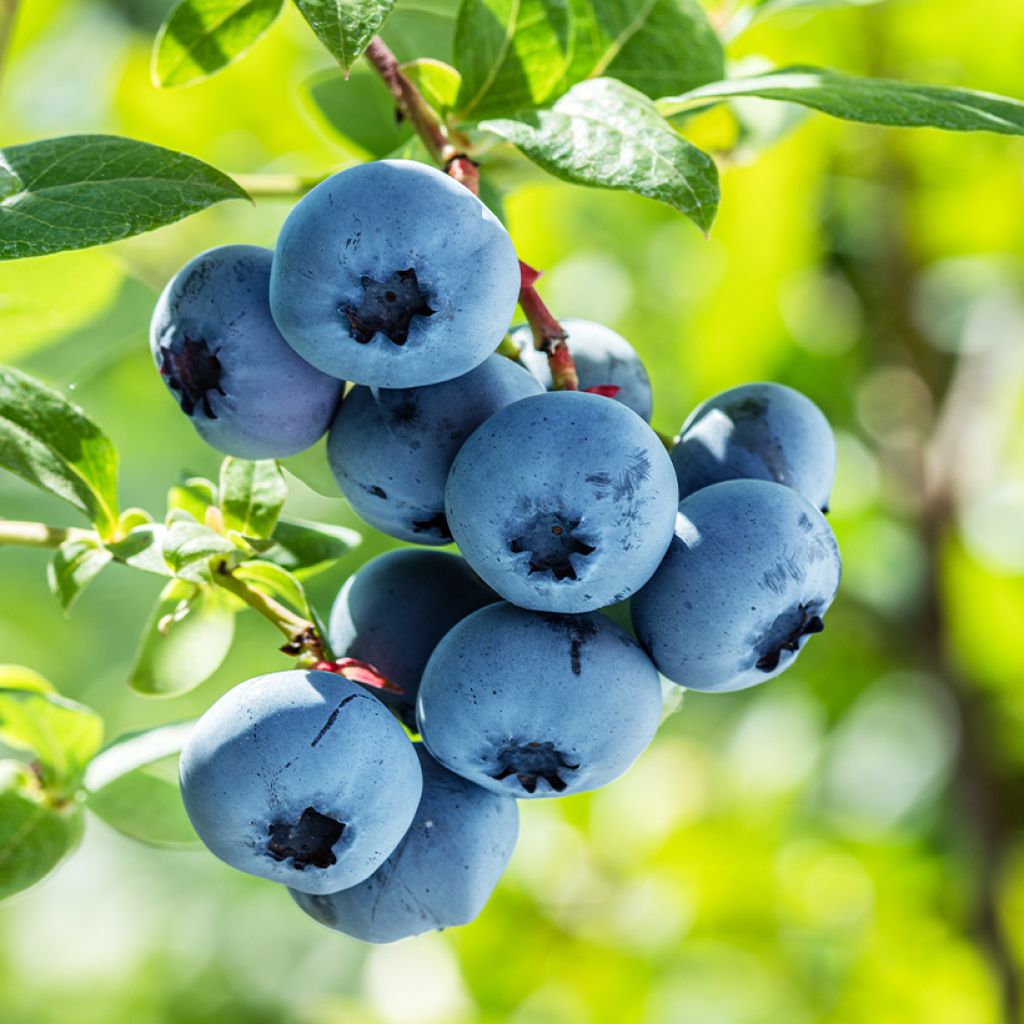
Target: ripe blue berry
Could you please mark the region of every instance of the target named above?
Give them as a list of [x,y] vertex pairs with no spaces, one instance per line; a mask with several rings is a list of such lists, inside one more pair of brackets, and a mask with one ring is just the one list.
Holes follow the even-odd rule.
[[[653,403],[651,384],[647,371],[633,347],[620,335],[606,326],[584,319],[566,318],[558,321],[568,334],[568,342],[579,380],[580,391],[609,385],[619,389],[613,398],[630,408],[646,421],[650,421]],[[552,379],[546,356],[534,347],[531,329],[526,325],[520,325],[510,332],[511,339],[519,348],[523,364],[548,391],[552,389]]]
[[318,671],[287,671],[252,678],[227,692],[199,720],[182,750],[180,769],[182,799],[196,832],[212,853],[233,867],[311,893],[331,892],[359,883],[380,866],[401,839],[412,820],[421,795],[422,779],[415,751],[400,725],[374,696],[340,676]]
[[521,275],[513,245],[503,226],[471,192],[442,172],[413,161],[387,160],[355,166],[326,179],[298,202],[283,225],[275,256],[269,297],[276,321],[287,340],[303,358],[332,376],[375,387],[402,388],[432,384],[467,373],[495,350],[509,324],[518,296]]
[[518,831],[518,810],[514,800],[487,791],[445,769],[430,757],[421,743],[416,746],[424,779],[422,799],[410,829],[389,858],[367,879],[354,887],[329,895],[311,895],[292,890],[296,904],[320,923],[364,941],[384,944],[432,930],[466,924],[476,918],[488,900],[512,854]]
[[204,440],[224,453],[251,459],[284,457],[306,449],[327,431],[341,395],[342,383],[309,365],[284,341],[271,316],[268,299],[272,252],[248,245],[226,245],[206,251],[187,263],[166,286],[153,313],[150,337],[151,351],[163,380]]
[[445,515],[445,485],[451,464],[464,441],[484,420],[505,405],[543,390],[528,372],[507,358],[492,354],[477,368],[452,380],[424,387],[391,390],[356,387],[345,397],[330,430],[327,458],[339,486],[357,513],[372,526],[398,539],[427,544],[447,544],[452,540]]
[[352,657],[372,664],[389,680],[402,689],[401,695],[378,690],[374,694],[397,713],[404,723],[415,730],[415,704],[423,670],[437,643],[456,623],[474,611],[498,599],[457,555],[431,550],[404,549],[385,553],[369,562],[346,581],[333,606],[329,627],[330,643],[337,657]]
[[671,453],[678,478],[681,499],[710,484],[732,479],[749,478],[773,481],[792,487],[823,512],[827,510],[836,464],[836,443],[827,419],[813,402],[797,390],[775,383],[751,383],[724,392],[699,405],[684,422],[679,442]]
[[659,564],[671,539],[677,501],[677,486],[670,459],[654,432],[630,409],[607,398],[579,392],[552,392],[524,399],[498,411],[471,435],[456,456],[448,481],[446,496],[448,525],[463,555],[482,579],[507,600],[529,609],[569,612],[592,610],[620,601],[646,582]]
[[487,606],[462,620],[441,640],[426,666],[419,693],[416,719],[430,754],[452,771],[492,791],[520,797],[550,797],[593,789],[608,783],[625,771],[652,739],[660,720],[661,694],[658,673],[639,645],[622,629],[600,614],[560,615],[529,612],[505,603]]
[[631,600],[632,621],[640,641],[664,676],[687,688],[714,691],[738,690],[761,683],[784,671],[793,662],[808,637],[823,629],[822,617],[835,596],[840,576],[840,556],[834,535],[821,512],[791,488],[760,480],[737,480],[715,484],[695,492],[680,503],[675,536],[663,563],[650,581]]

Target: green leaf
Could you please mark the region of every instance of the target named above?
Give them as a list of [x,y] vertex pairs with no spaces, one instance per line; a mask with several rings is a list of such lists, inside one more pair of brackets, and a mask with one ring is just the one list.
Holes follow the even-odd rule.
[[217,487],[210,481],[203,478],[196,477],[187,479],[182,483],[169,488],[167,504],[169,510],[183,510],[200,522],[204,521],[209,507],[218,503]]
[[69,611],[82,592],[112,559],[112,555],[97,539],[85,538],[66,541],[54,553],[48,567],[48,581],[51,591],[58,599],[64,611]]
[[200,845],[182,804],[178,782],[179,752],[195,723],[185,722],[120,737],[93,759],[85,776],[86,806],[110,826],[130,837],[148,844],[179,849],[194,848]]
[[404,0],[389,16],[380,33],[386,43],[401,62],[422,58],[431,58],[450,63],[452,59],[453,39],[456,13],[454,5],[445,0],[433,0],[433,6],[412,6],[411,0]]
[[56,693],[55,688],[46,678],[32,670],[19,665],[0,665],[0,689],[11,690],[24,690],[42,693]]
[[572,33],[568,0],[463,0],[457,20],[454,44],[454,63],[463,78],[458,99],[459,117],[476,119],[514,113],[519,110],[538,107],[548,98],[565,74],[572,54]]
[[209,561],[214,557],[234,554],[238,550],[233,542],[216,531],[202,524],[181,520],[170,523],[164,535],[163,554],[165,562],[176,576],[196,582],[200,582],[209,579]]
[[31,754],[39,769],[39,774],[44,788],[56,794],[67,795],[76,789],[87,764],[102,744],[103,720],[90,708],[51,692],[40,692],[17,688],[0,690],[0,741],[11,748]]
[[404,143],[413,134],[409,124],[396,118],[394,99],[377,73],[356,67],[348,78],[336,70],[319,73],[306,80],[304,87],[315,116],[332,132],[357,150],[376,160],[385,157]]
[[479,126],[512,142],[534,162],[559,178],[578,184],[629,191],[667,203],[683,213],[706,232],[713,222],[719,201],[718,174],[712,159],[680,136],[661,117],[652,101],[627,85],[611,79],[595,79],[576,85],[549,110],[522,115],[522,119],[485,121]]
[[302,585],[292,573],[278,565],[263,561],[251,561],[240,564],[233,571],[234,576],[256,586],[258,590],[285,603],[301,615],[308,617],[310,613],[310,605]]
[[225,530],[234,530],[245,536],[265,538],[271,535],[287,496],[287,485],[280,469],[274,460],[250,461],[229,457],[222,463],[220,477],[220,503]]
[[135,569],[166,577],[174,575],[165,560],[163,553],[167,530],[163,524],[148,523],[134,528],[122,540],[105,545],[107,550],[119,561]]
[[167,225],[223,200],[249,198],[246,192],[230,178],[209,165],[181,153],[131,139],[99,134],[62,137],[0,149],[0,164],[19,179],[19,190],[0,203],[0,259],[24,258],[109,243]]
[[401,69],[406,76],[417,88],[434,110],[443,114],[453,109],[456,104],[461,85],[461,76],[457,70],[449,64],[433,59],[421,58],[402,65]]
[[321,42],[340,64],[345,72],[349,70],[368,45],[394,7],[394,0],[295,0],[296,5]]
[[68,811],[59,811],[41,804],[14,790],[0,792],[0,901],[34,885],[52,871],[80,840],[82,829],[82,815],[76,807]]
[[157,36],[153,51],[151,73],[153,84],[159,87],[181,86],[206,78],[240,57],[269,29],[283,9],[284,0],[180,0],[169,13]]
[[225,659],[233,640],[235,616],[234,609],[227,596],[210,587],[199,587],[182,580],[174,580],[165,587],[147,623],[129,680],[130,686],[138,692],[152,696],[174,696],[196,687],[212,675]]
[[301,579],[308,578],[328,568],[346,553],[361,543],[362,538],[357,532],[343,527],[292,519],[281,519],[272,534],[273,546],[260,553],[260,559],[272,563],[290,571]]
[[701,6],[694,0],[573,0],[575,40],[572,62],[559,92],[585,78],[607,77],[619,80],[652,98],[686,90],[724,77],[724,56],[720,40]]
[[964,89],[914,84],[883,79],[864,78],[819,68],[796,66],[756,76],[714,83],[660,102],[658,106],[666,116],[736,97],[754,97],[796,103],[845,120],[898,127],[931,127],[953,131],[987,131],[1010,135],[1024,135],[1024,103],[1015,99]]
[[107,536],[116,525],[118,455],[113,443],[78,407],[67,401],[63,395],[13,368],[0,366],[0,465],[32,484],[70,503],[88,516],[102,535]]

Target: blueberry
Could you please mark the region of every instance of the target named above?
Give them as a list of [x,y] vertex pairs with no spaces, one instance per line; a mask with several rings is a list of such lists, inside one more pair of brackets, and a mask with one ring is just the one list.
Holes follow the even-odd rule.
[[497,596],[486,587],[459,556],[437,551],[406,549],[388,552],[367,563],[345,582],[334,604],[330,617],[329,634],[332,648],[338,657],[353,657],[370,663],[404,691],[400,695],[375,690],[376,696],[393,709],[409,727],[415,729],[415,702],[423,670],[438,641],[459,621],[472,612],[497,600]]
[[784,671],[794,661],[807,638],[823,629],[822,617],[835,596],[840,576],[840,556],[834,536],[822,513],[794,490],[765,480],[742,480],[719,483],[700,490],[680,502],[675,536],[663,563],[650,581],[631,600],[633,622],[638,638],[663,674],[687,688],[714,691],[738,690],[761,683]]
[[440,171],[415,162],[388,160],[354,166],[328,178],[299,201],[285,221],[278,242],[271,282],[271,306],[279,328],[298,353],[326,373],[369,386],[404,388],[437,383],[466,373],[495,350],[508,326],[517,301],[521,277],[515,250],[505,228],[470,191]]
[[[607,327],[590,320],[567,318],[559,321],[567,333],[569,348],[575,364],[581,391],[606,385],[620,388],[614,398],[634,411],[646,421],[650,422],[653,400],[651,385],[647,371],[633,347],[619,334]],[[521,325],[510,331],[510,337],[519,349],[523,364],[547,390],[552,390],[552,380],[546,356],[534,347],[531,330],[528,325]]]
[[332,892],[359,883],[379,867],[401,839],[414,817],[423,784],[414,748],[397,721],[374,696],[340,676],[318,671],[287,671],[252,678],[226,693],[200,718],[181,753],[181,792],[188,815],[202,842],[218,857],[235,868],[312,893]]
[[775,383],[754,383],[727,390],[698,406],[683,424],[680,441],[671,453],[678,478],[681,498],[711,484],[731,479],[748,478],[772,481],[793,487],[820,510],[826,511],[836,467],[836,443],[827,419],[813,402],[797,390]]
[[488,900],[512,854],[518,831],[518,810],[514,800],[493,794],[444,769],[417,743],[423,778],[423,795],[411,827],[392,854],[376,872],[360,884],[334,894],[312,895],[293,890],[292,895],[299,906],[320,923],[366,942],[386,943],[438,929],[466,924],[476,918]]
[[622,774],[651,741],[660,721],[661,697],[659,674],[638,644],[622,629],[598,613],[567,616],[530,612],[501,602],[484,608],[463,619],[442,639],[427,664],[419,692],[417,715],[421,735],[431,754],[452,771],[492,791],[521,797],[550,797],[598,788]]
[[465,439],[496,410],[523,397],[544,391],[527,371],[503,356],[491,355],[477,368],[452,380],[420,388],[377,390],[361,386],[353,388],[343,401],[329,434],[328,457],[337,483],[357,513],[375,528],[402,540],[430,544],[449,544],[452,539],[445,516],[445,484],[452,462]]
[[525,398],[498,411],[470,436],[455,459],[447,485],[446,502],[449,527],[463,555],[478,574],[505,599],[526,608],[564,612],[588,611],[619,601],[645,583],[657,567],[670,542],[678,499],[676,482],[669,456],[653,431],[630,409],[605,397],[578,392],[556,392]]
[[163,380],[205,441],[223,453],[251,459],[284,457],[305,450],[326,432],[341,396],[342,383],[309,365],[286,343],[272,319],[268,302],[272,252],[255,246],[229,245],[208,250],[187,263],[167,285],[157,304],[151,323],[151,350]]

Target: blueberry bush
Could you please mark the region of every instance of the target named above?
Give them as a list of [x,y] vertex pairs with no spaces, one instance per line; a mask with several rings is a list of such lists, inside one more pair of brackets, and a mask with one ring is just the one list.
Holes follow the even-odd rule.
[[[385,943],[475,920],[511,861],[526,803],[604,788],[631,768],[688,692],[746,691],[787,671],[825,624],[840,585],[840,551],[829,518],[839,450],[812,374],[730,382],[664,431],[652,426],[662,395],[679,393],[643,357],[658,341],[550,308],[509,209],[537,183],[574,198],[581,188],[621,192],[666,208],[702,246],[714,245],[719,207],[729,217],[729,179],[788,143],[806,115],[897,129],[1024,136],[1024,102],[990,92],[762,59],[743,48],[763,25],[863,3],[762,0],[702,6],[694,0],[468,0],[415,4],[392,0],[179,0],[175,5],[124,2],[122,16],[151,33],[151,101],[179,89],[196,103],[281,34],[304,31],[334,68],[310,76],[283,109],[302,104],[332,138],[320,165],[287,170],[287,132],[249,174],[128,133],[59,134],[0,147],[0,266],[24,274],[26,304],[46,278],[45,305],[59,333],[82,320],[71,258],[234,205],[272,204],[286,213],[270,245],[240,244],[237,229],[166,274],[138,268],[147,293],[117,304],[109,327],[137,347],[148,324],[151,393],[222,460],[205,476],[161,453],[165,502],[125,506],[132,459],[147,459],[145,434],[120,447],[78,397],[11,360],[0,368],[0,467],[78,519],[0,517],[0,559],[24,547],[63,611],[119,575],[158,586],[125,681],[136,696],[189,715],[158,713],[151,728],[112,729],[92,701],[64,696],[32,665],[0,665],[0,899],[34,887],[78,848],[90,814],[145,846],[207,850],[236,870],[281,884],[311,918],[366,943]],[[922,535],[933,557],[949,545],[954,439],[975,400],[965,356],[938,363],[923,354],[899,289],[908,253],[895,244],[875,263],[858,249],[858,217],[835,198],[834,292],[817,294],[802,315],[826,337],[854,302],[876,335],[904,338],[899,355],[945,404],[930,441]],[[970,746],[983,736],[947,653],[935,648],[909,664],[947,679],[962,727],[986,881],[1005,852],[986,800],[1000,783]],[[1006,1021],[1017,1019],[1020,1001],[1011,943],[986,882],[976,898],[975,929]],[[10,42],[32,21],[17,0],[0,0],[0,74]],[[945,630],[933,580],[916,627],[924,648]],[[895,418],[915,402],[914,383],[898,379],[874,401]],[[651,259],[654,307],[690,284]],[[224,671],[243,643],[248,667],[216,701],[204,685]],[[364,541],[372,552],[400,540],[353,572],[349,556]],[[333,521],[328,501],[343,496],[360,520]],[[74,650],[75,618],[50,642]],[[323,517],[292,514],[296,496]],[[910,472],[895,451],[887,472]]]

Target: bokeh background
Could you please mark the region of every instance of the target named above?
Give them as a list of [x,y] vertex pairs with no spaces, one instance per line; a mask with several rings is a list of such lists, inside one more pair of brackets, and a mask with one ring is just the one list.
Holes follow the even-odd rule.
[[[724,113],[694,125],[727,165],[721,215],[709,241],[670,209],[631,196],[579,189],[524,173],[505,202],[511,233],[524,259],[547,270],[541,289],[557,313],[599,319],[619,329],[643,354],[655,383],[655,426],[671,434],[698,400],[734,383],[771,378],[803,389],[827,412],[839,436],[839,474],[831,518],[845,555],[845,579],[826,629],[784,678],[740,695],[691,695],[626,777],[595,795],[522,804],[522,837],[510,869],[483,916],[471,927],[375,949],[325,930],[294,910],[285,891],[235,873],[206,854],[145,849],[91,819],[82,849],[42,886],[0,908],[0,1019],[6,1024],[263,1024],[464,1024],[633,1024],[988,1024],[1018,1020],[1024,941],[1024,140],[850,126],[746,101],[742,138]],[[36,0],[23,6],[0,101],[2,143],[84,131],[111,131],[185,150],[229,171],[317,173],[356,158],[313,112],[304,83],[331,63],[293,11],[239,64],[198,87],[158,93],[148,82],[149,45],[167,0]],[[103,249],[0,265],[0,358],[67,388],[122,448],[124,503],[160,510],[167,487],[184,472],[216,475],[217,455],[201,445],[152,370],[144,333],[157,288],[197,250],[232,240],[272,245],[287,203],[219,206],[178,225]],[[26,663],[104,714],[110,734],[195,715],[241,678],[286,664],[269,625],[243,615],[233,653],[212,680],[188,696],[157,702],[129,693],[124,680],[158,581],[116,568],[103,575],[66,621],[45,587],[43,553],[0,551],[0,662]],[[968,86],[1024,97],[1024,6],[1017,0],[900,0],[775,18],[743,35],[730,54]],[[72,525],[68,509],[1,475],[0,515]],[[364,544],[311,588],[324,610],[347,574],[390,543],[367,529]],[[347,505],[295,482],[290,512],[356,526]],[[410,58],[425,35],[392,40]],[[446,4],[399,0],[399,10]]]

